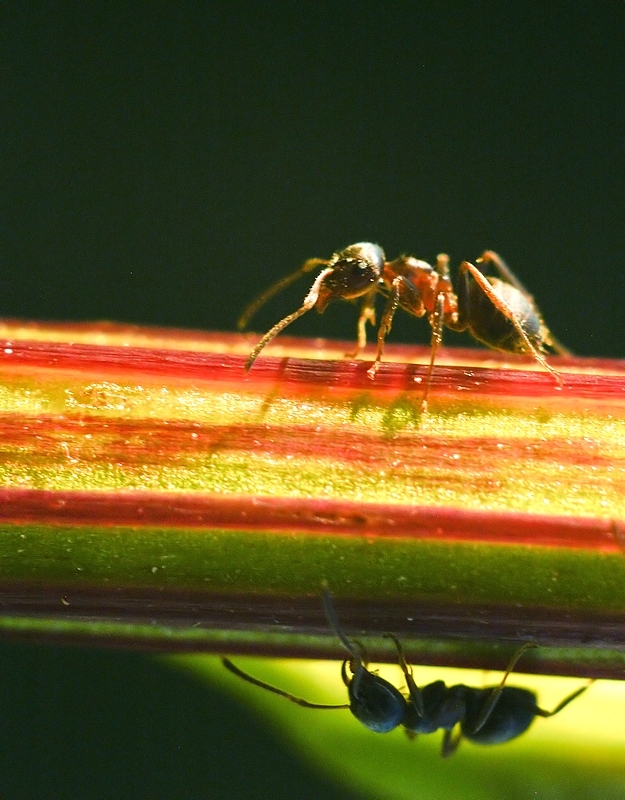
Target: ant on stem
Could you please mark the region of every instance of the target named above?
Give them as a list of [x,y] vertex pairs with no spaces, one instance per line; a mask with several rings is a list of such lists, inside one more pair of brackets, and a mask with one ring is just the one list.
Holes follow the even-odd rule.
[[492,251],[486,251],[476,262],[484,269],[491,265],[500,277],[488,277],[475,265],[467,261],[461,262],[456,293],[451,282],[448,255],[440,254],[434,267],[422,260],[403,255],[389,262],[380,246],[368,242],[360,242],[334,253],[329,260],[309,258],[299,269],[272,285],[247,306],[237,322],[238,330],[244,330],[255,313],[271,298],[302,276],[319,267],[323,268],[313,283],[300,308],[283,318],[264,335],[249,355],[245,367],[248,372],[264,347],[290,324],[314,307],[321,314],[332,300],[353,300],[363,297],[357,328],[357,347],[346,357],[356,358],[366,345],[366,323],[376,324],[375,301],[377,294],[385,295],[386,303],[377,334],[377,354],[367,374],[373,380],[381,362],[386,338],[398,307],[416,317],[426,316],[432,329],[429,364],[422,403],[422,412],[427,411],[427,401],[437,350],[441,342],[444,327],[460,332],[467,331],[478,341],[493,349],[508,353],[528,354],[553,376],[559,386],[563,383],[559,374],[548,364],[543,355],[550,348],[560,355],[570,355],[569,351],[555,339],[545,324],[532,297],[501,258]]
[[364,647],[357,641],[348,639],[337,617],[329,590],[324,585],[322,599],[326,619],[349,656],[342,664],[341,675],[348,692],[349,704],[319,704],[300,698],[250,675],[224,657],[221,662],[231,672],[241,679],[304,707],[320,709],[348,709],[367,729],[380,733],[386,733],[402,725],[410,738],[444,729],[441,757],[448,757],[455,752],[463,737],[478,744],[499,744],[512,740],[526,731],[536,717],[551,717],[558,713],[584,692],[590,684],[581,687],[566,697],[551,712],[538,707],[536,694],[528,689],[506,686],[507,678],[527,649],[537,647],[534,642],[525,642],[512,658],[499,685],[480,689],[460,684],[449,687],[440,679],[419,689],[414,679],[412,668],[407,664],[401,643],[393,634],[387,634],[397,648],[398,662],[405,678],[409,694],[407,698],[392,684],[367,668],[368,662]]

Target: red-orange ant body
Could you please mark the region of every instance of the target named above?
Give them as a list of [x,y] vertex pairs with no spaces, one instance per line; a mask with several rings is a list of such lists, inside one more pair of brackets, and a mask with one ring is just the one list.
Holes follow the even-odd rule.
[[486,277],[479,268],[466,260],[460,264],[457,294],[451,282],[448,256],[440,254],[435,267],[411,256],[401,256],[393,261],[387,261],[382,247],[368,242],[360,242],[335,253],[329,260],[315,258],[307,260],[299,269],[273,285],[248,306],[238,321],[238,329],[244,329],[252,316],[266,301],[300,277],[319,266],[323,267],[299,309],[283,318],[265,334],[250,354],[246,363],[246,371],[250,369],[263,348],[288,325],[314,307],[321,314],[331,300],[363,298],[358,324],[357,348],[349,357],[356,357],[366,345],[366,322],[375,325],[375,297],[382,293],[387,299],[378,330],[376,359],[368,371],[369,378],[374,379],[382,358],[386,336],[390,331],[397,307],[416,317],[426,316],[432,329],[431,352],[422,405],[425,412],[437,349],[441,341],[444,327],[457,331],[467,331],[477,340],[494,350],[530,355],[562,385],[561,377],[546,361],[543,355],[548,347],[563,355],[569,353],[551,334],[531,296],[501,258],[493,251],[486,251],[477,263],[485,266],[492,265],[501,277]]

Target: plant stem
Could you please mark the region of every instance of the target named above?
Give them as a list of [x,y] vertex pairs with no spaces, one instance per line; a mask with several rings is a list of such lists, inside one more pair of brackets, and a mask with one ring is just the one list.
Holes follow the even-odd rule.
[[[421,388],[429,353],[423,348],[392,347],[374,382],[367,377],[368,362],[336,360],[344,345],[284,339],[270,346],[247,377],[242,369],[253,342],[249,337],[105,325],[48,325],[6,321],[0,329],[0,540],[2,613],[0,629],[7,635],[96,641],[166,650],[339,654],[322,615],[319,596],[323,579],[331,585],[342,623],[350,632],[400,635],[412,659],[486,666],[503,645],[504,657],[524,638],[546,645],[527,657],[530,669],[613,675],[622,672],[625,641],[625,571],[622,499],[625,494],[625,364],[603,360],[551,359],[565,381],[558,390],[551,376],[524,362],[488,352],[442,350],[435,368],[427,416],[420,413]],[[371,646],[380,657],[393,658],[387,643],[380,639]],[[579,647],[592,645],[584,667]]]

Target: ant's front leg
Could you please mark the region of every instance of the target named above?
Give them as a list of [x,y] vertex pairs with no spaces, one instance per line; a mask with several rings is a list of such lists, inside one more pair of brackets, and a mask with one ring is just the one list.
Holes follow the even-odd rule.
[[378,330],[376,359],[367,372],[368,377],[373,380],[379,367],[383,353],[386,335],[390,332],[394,315],[399,306],[415,316],[423,316],[426,312],[419,289],[407,277],[400,275],[392,280],[390,293]]
[[426,715],[424,707],[423,696],[414,679],[412,669],[407,663],[403,647],[401,643],[393,633],[388,633],[383,636],[391,639],[395,645],[398,655],[398,663],[405,677],[411,700],[417,715],[420,719],[424,719]]
[[378,290],[374,287],[365,297],[362,304],[357,326],[357,341],[355,349],[345,354],[344,358],[351,359],[355,359],[365,349],[367,341],[366,328],[367,321],[374,327],[376,323],[376,317],[374,304],[376,295]]

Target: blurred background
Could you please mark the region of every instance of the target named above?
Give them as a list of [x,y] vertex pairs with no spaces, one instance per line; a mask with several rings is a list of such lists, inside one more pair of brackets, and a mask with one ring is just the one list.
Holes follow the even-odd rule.
[[102,800],[234,798],[244,800],[278,800],[357,799],[359,795],[333,785],[327,778],[302,763],[267,724],[257,719],[240,702],[157,659],[149,659],[133,653],[0,643],[0,701],[3,709],[0,730],[0,794],[4,800],[19,798],[68,798]]
[[[450,253],[453,267],[489,248],[498,251],[532,291],[553,330],[575,353],[623,357],[622,306],[625,301],[624,168],[625,5],[617,1],[597,5],[552,3],[478,4],[470,2],[212,2],[173,3],[8,3],[1,10],[0,91],[3,106],[0,228],[1,314],[59,320],[103,319],[233,331],[238,311],[264,287],[312,256],[329,257],[333,251],[361,239],[379,242],[391,259],[404,251],[432,261],[440,250]],[[293,326],[292,333],[354,337],[356,310],[339,303],[321,317],[313,313]],[[308,287],[305,280],[259,313],[254,329],[263,330],[300,303]],[[397,315],[392,341],[427,342],[427,323]],[[449,333],[447,344],[470,342]]]
[[[404,252],[432,261],[440,250],[450,253],[453,266],[490,248],[499,252],[533,293],[553,332],[578,355],[625,357],[622,311],[625,302],[624,179],[625,4],[422,2],[213,2],[6,3],[0,11],[0,96],[2,100],[0,196],[0,315],[49,320],[108,320],[232,331],[239,312],[258,292],[311,256],[329,257],[334,250],[363,239],[380,243],[391,259]],[[303,768],[238,707],[214,693],[206,696],[191,679],[173,684],[139,657],[3,645],[0,652],[15,704],[5,718],[2,797],[224,797],[350,797]],[[131,729],[135,743],[148,742],[140,757],[120,759],[129,744],[110,752],[108,772],[84,756],[72,715],[79,707],[109,744]],[[293,325],[292,334],[353,338],[357,310],[337,303],[322,318],[312,313]],[[261,332],[299,304],[309,285],[304,281],[264,308],[252,326]],[[398,314],[390,341],[428,342],[428,324]],[[203,775],[222,770],[225,783],[183,783],[201,763]],[[162,698],[172,691],[175,722],[150,716]],[[99,721],[110,713],[109,698],[92,710],[93,693],[120,700],[109,727]],[[70,672],[87,680],[78,696],[61,682]],[[195,748],[185,761],[173,751],[184,734]],[[155,680],[148,711],[136,699]],[[465,337],[448,333],[446,344],[470,344]],[[48,777],[33,790],[35,775]],[[93,790],[101,774],[104,788]]]

